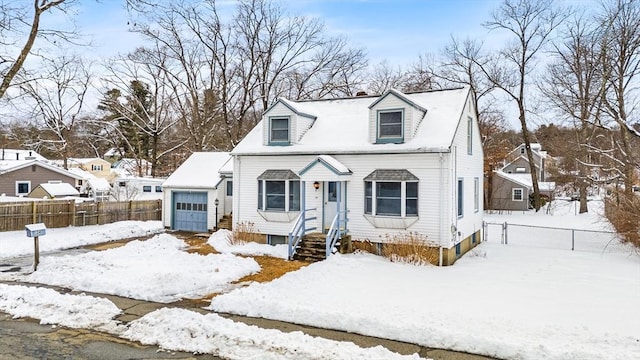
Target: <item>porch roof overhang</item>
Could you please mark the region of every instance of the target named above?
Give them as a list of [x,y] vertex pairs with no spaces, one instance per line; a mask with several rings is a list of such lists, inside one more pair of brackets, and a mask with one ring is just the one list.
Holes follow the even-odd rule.
[[339,161],[333,157],[328,155],[320,155],[303,168],[298,173],[302,181],[336,181],[347,180],[352,174],[351,170]]

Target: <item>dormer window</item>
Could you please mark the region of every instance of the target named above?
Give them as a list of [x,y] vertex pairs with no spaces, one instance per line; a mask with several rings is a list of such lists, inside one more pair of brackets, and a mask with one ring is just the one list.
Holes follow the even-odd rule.
[[376,143],[402,143],[404,139],[404,111],[400,108],[395,110],[382,110],[378,111],[377,132]]
[[269,145],[290,145],[290,117],[274,117],[269,119]]

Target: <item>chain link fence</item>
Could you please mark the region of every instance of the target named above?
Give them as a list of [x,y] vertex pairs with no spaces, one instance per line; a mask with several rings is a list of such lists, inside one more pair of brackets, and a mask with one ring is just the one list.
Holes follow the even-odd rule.
[[620,243],[617,233],[613,231],[552,227],[533,225],[518,224],[505,222],[501,223],[484,221],[483,224],[484,241],[488,241],[507,245],[568,250],[577,251],[602,252],[606,250],[612,244],[616,245]]

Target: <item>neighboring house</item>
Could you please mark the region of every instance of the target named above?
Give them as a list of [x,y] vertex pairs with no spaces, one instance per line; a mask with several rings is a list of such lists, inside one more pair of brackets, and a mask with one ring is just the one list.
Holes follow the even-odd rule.
[[[506,157],[502,168],[494,171],[491,182],[492,182],[490,205],[491,209],[498,210],[527,210],[531,208],[530,198],[529,197],[533,192],[533,184],[531,176],[531,167],[527,158],[525,144],[521,144],[509,153]],[[552,158],[542,148],[540,144],[532,142],[531,146],[534,162],[533,170],[535,169],[538,181],[538,185],[541,195],[552,200],[555,189],[555,183],[547,181],[549,164],[552,163]]]
[[80,194],[76,188],[71,185],[67,183],[59,182],[51,182],[47,183],[43,183],[35,187],[27,196],[31,198],[46,199],[57,199],[71,197],[79,197]]
[[104,179],[108,181],[112,181],[116,177],[115,173],[111,171],[111,163],[105,160],[100,158],[95,157],[93,158],[71,158],[67,159],[67,164],[69,168],[78,168],[83,170],[89,173],[98,178]]
[[233,150],[233,209],[234,223],[251,224],[271,244],[287,242],[287,237],[301,215],[308,219],[304,230],[328,233],[331,241],[345,233],[355,240],[368,240],[375,243],[385,243],[392,236],[411,232],[426,236],[429,242],[441,248],[441,264],[448,265],[479,242],[482,223],[483,154],[474,103],[469,87],[454,89],[409,93],[390,90],[381,95],[330,100],[302,101],[279,99],[265,111],[261,121]]
[[118,160],[122,157],[125,152],[123,148],[118,149],[118,148],[113,147],[109,149],[103,154],[103,158],[111,163],[112,163]]
[[189,158],[171,174],[163,184],[163,223],[165,227],[177,230],[204,232],[217,229],[218,223],[223,216],[231,213],[233,188],[232,187],[232,162],[228,152],[195,152]]
[[97,178],[91,178],[87,180],[86,191],[87,197],[92,199],[97,202],[108,201],[110,200],[112,191],[112,187],[106,179],[95,177]]
[[117,201],[140,200],[158,200],[163,198],[162,189],[162,184],[165,179],[133,177],[122,177],[114,180],[112,187],[112,197]]
[[36,160],[43,161],[48,160],[38,153],[34,151],[30,150],[14,149],[6,149],[2,148],[4,149],[0,149],[0,161],[21,160]]
[[5,194],[8,196],[27,196],[37,185],[50,182],[58,182],[67,183],[78,190],[81,186],[83,178],[80,176],[71,172],[39,160],[12,160],[8,161],[0,161],[0,194]]
[[[511,174],[531,174],[531,169],[526,152],[525,144],[523,143],[506,155],[502,171]],[[546,153],[548,152],[542,150],[541,144],[537,143],[532,143],[530,144],[534,161],[534,167],[539,181],[543,182],[546,181],[548,170],[548,163],[553,159]]]
[[123,177],[128,177],[151,176],[151,163],[143,159],[123,158],[111,164],[111,168],[116,174],[116,176]]
[[[531,209],[530,196],[533,192],[533,188],[531,174],[512,174],[501,171],[495,171],[493,178],[493,183],[491,207],[495,210],[520,210],[524,211]],[[552,200],[555,189],[555,182],[539,182],[538,184],[541,195]]]

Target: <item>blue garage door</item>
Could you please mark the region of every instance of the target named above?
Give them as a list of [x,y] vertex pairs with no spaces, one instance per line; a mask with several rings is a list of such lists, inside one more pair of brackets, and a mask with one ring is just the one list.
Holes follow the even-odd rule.
[[208,231],[207,224],[207,192],[173,192],[173,215],[174,213],[173,229],[180,230],[198,232],[204,232]]

